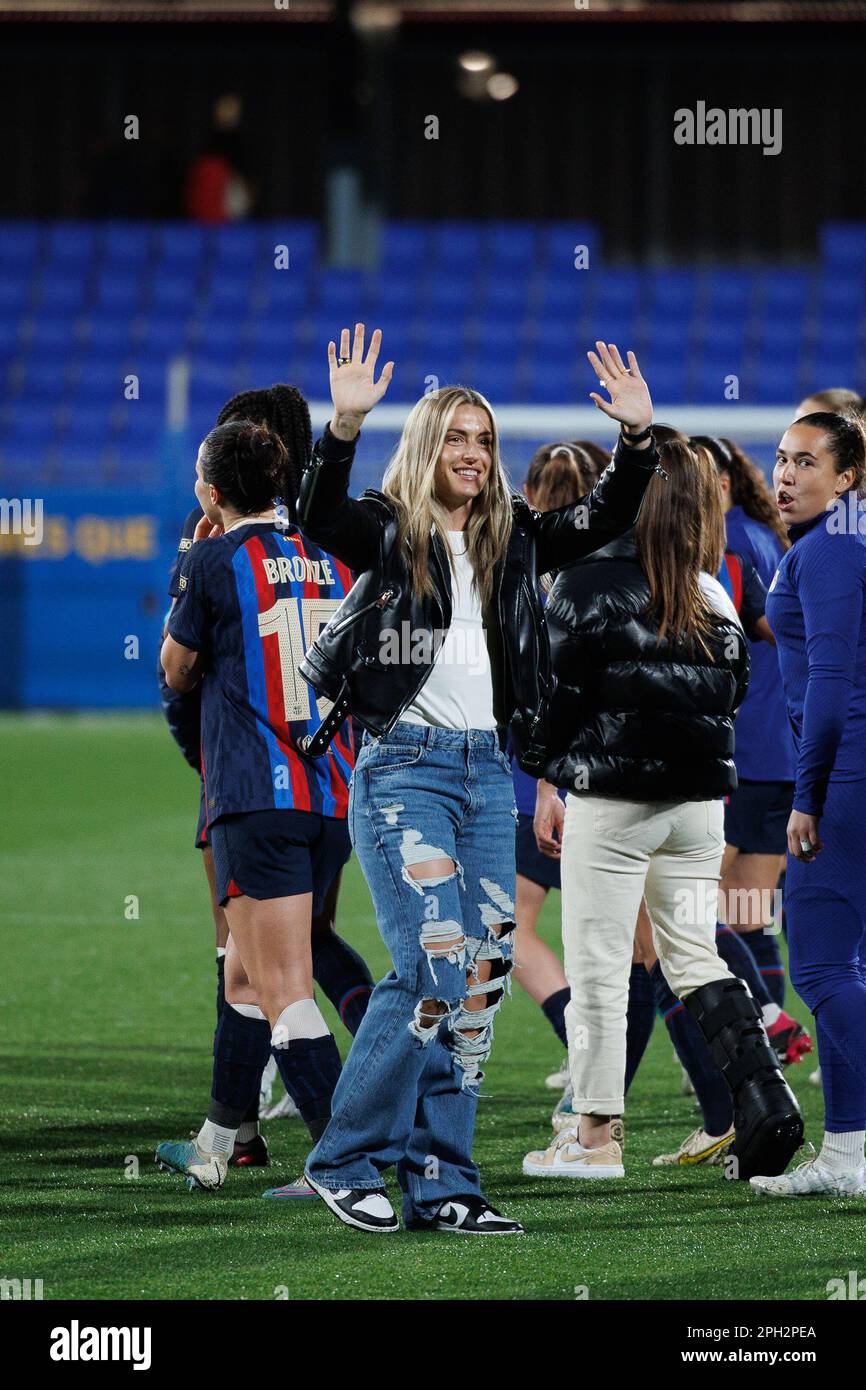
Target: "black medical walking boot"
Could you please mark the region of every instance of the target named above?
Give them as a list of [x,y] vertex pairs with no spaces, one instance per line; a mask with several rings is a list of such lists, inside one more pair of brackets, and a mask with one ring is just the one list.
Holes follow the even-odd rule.
[[693,991],[683,1001],[695,1019],[732,1094],[736,1137],[728,1153],[737,1160],[733,1175],[742,1180],[758,1175],[776,1176],[782,1173],[803,1141],[803,1124],[799,1106],[781,1071],[778,1058],[769,1041],[757,1006],[745,983],[737,977],[726,977]]

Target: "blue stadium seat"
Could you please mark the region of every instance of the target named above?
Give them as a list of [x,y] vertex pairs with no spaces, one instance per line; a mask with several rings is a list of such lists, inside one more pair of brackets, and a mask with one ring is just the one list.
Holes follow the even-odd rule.
[[105,403],[99,404],[77,401],[64,408],[61,415],[60,430],[64,438],[70,439],[82,444],[93,442],[97,447],[102,447],[117,430],[118,412],[113,404]]
[[759,294],[762,311],[765,315],[788,313],[801,317],[808,307],[815,279],[810,270],[791,268],[764,271],[759,280]]
[[588,275],[598,266],[600,255],[600,240],[598,230],[594,224],[577,221],[560,221],[544,224],[539,231],[539,250],[546,272],[555,276],[575,272],[576,247],[588,247],[588,269],[577,271],[581,275]]
[[[307,352],[294,354],[289,361],[289,370],[292,374],[287,378],[295,385],[310,399],[314,398],[323,401],[329,400],[329,388],[327,362],[324,355],[320,358]],[[314,422],[314,431],[322,429],[325,420]],[[389,359],[382,357],[382,363]]]
[[681,320],[691,318],[694,312],[698,291],[698,281],[696,273],[692,270],[663,268],[652,270],[648,273],[646,289],[648,306],[651,311]]
[[203,302],[210,313],[244,319],[251,310],[254,300],[253,282],[251,276],[244,271],[238,274],[235,267],[231,267],[229,272],[216,271],[212,277],[208,288],[203,297]]
[[149,306],[152,311],[165,313],[174,317],[189,313],[197,304],[198,298],[196,282],[192,276],[182,273],[160,271],[154,276],[150,289]]
[[245,222],[215,227],[212,231],[211,248],[213,259],[220,268],[234,267],[248,271],[251,276],[267,253],[273,266],[273,247],[266,243],[260,223]]
[[699,296],[701,314],[713,315],[718,318],[737,319],[749,314],[754,304],[756,296],[756,275],[751,271],[735,269],[713,269],[705,272],[701,278]]
[[862,303],[866,281],[866,269],[859,266],[824,266],[816,274],[814,284],[815,301],[817,305],[845,303],[859,299]]
[[369,296],[367,278],[361,271],[331,270],[325,272],[320,278],[316,303],[317,313],[322,314],[330,314],[345,322],[366,321]]
[[58,413],[57,408],[45,409],[41,403],[37,404],[24,400],[6,405],[0,414],[0,439],[4,453],[9,450],[23,445],[42,450],[54,436]]
[[154,309],[141,322],[139,327],[140,341],[143,350],[152,356],[161,356],[165,359],[185,349],[188,337],[188,320],[186,315],[173,316],[161,313]]
[[417,275],[389,274],[383,271],[379,278],[370,282],[368,289],[368,299],[370,311],[378,327],[379,317],[383,314],[401,314],[409,316],[416,314],[426,301],[428,285],[427,281]]
[[155,234],[153,224],[117,221],[108,223],[103,230],[101,245],[101,258],[104,264],[129,268],[143,268],[154,254],[155,244]]
[[0,315],[7,316],[13,314],[17,316],[24,311],[31,301],[33,293],[33,287],[31,279],[26,275],[21,275],[10,272],[0,273]]
[[204,227],[193,223],[166,223],[157,229],[155,241],[155,251],[161,265],[175,275],[182,273],[193,274],[201,267],[206,253],[207,245]]
[[[304,330],[302,324],[292,319],[262,319],[253,323],[245,336],[241,357],[254,356],[272,357],[278,360],[286,361],[287,357],[309,341],[309,323]],[[320,347],[320,357],[324,362],[326,349],[326,340]]]
[[151,439],[158,439],[165,427],[165,406],[163,400],[152,401],[141,400],[137,401],[125,402],[110,412],[111,434],[122,434],[124,438]]
[[236,376],[236,390],[260,389],[279,382],[286,382],[296,385],[302,390],[306,391],[298,377],[302,377],[305,382],[315,381],[316,393],[320,398],[326,398],[328,393],[327,365],[310,363],[308,355],[290,351],[284,353],[262,350],[240,362]]
[[43,255],[43,242],[42,229],[38,223],[27,221],[0,221],[0,268],[26,274]]
[[385,277],[392,273],[417,276],[429,266],[432,256],[432,244],[429,224],[423,222],[403,221],[389,221],[384,224],[381,241],[381,275]]
[[[132,373],[139,377],[139,392],[141,392],[142,371],[140,361],[133,363],[127,358],[120,356],[100,356],[92,355],[82,361],[75,374],[74,387],[76,401],[92,406],[97,403],[112,405],[123,401],[125,386],[125,378]],[[146,381],[151,377],[146,373]]]
[[96,252],[96,239],[93,225],[85,222],[54,222],[47,230],[47,258],[49,262],[79,274],[88,268]]
[[102,310],[97,309],[90,312],[81,323],[81,330],[88,349],[103,355],[110,353],[121,355],[126,354],[133,339],[134,320],[127,314],[109,309]]
[[276,246],[284,246],[288,248],[290,270],[301,270],[305,273],[322,253],[319,243],[319,227],[314,221],[300,219],[280,219],[261,222],[264,264],[273,266]]
[[281,271],[273,270],[259,277],[253,284],[251,298],[251,308],[257,315],[284,318],[291,315],[306,312],[315,292],[314,278],[303,272]]
[[98,309],[119,313],[134,314],[140,311],[145,302],[145,297],[147,282],[143,272],[137,267],[104,267],[96,277],[95,296],[95,304]]
[[495,274],[491,272],[488,278],[482,282],[479,292],[479,312],[486,316],[493,315],[502,318],[510,314],[517,322],[523,318],[530,303],[531,282],[519,274]]
[[[592,297],[592,306],[595,313],[620,313],[633,315],[641,308],[643,297],[643,281],[640,271],[632,269],[606,269],[602,268],[589,273],[589,284]],[[601,327],[597,336],[603,336]]]
[[487,255],[492,274],[516,274],[525,278],[541,265],[543,251],[537,229],[532,223],[508,222],[496,222],[489,227],[487,242]]
[[866,269],[866,222],[830,222],[822,225],[819,240],[821,258],[826,264],[836,266]]
[[514,400],[518,397],[518,384],[523,376],[516,359],[508,361],[495,355],[491,356],[478,355],[471,364],[471,372],[465,383],[479,391],[489,399],[494,408]]
[[531,401],[544,404],[566,404],[576,402],[590,404],[577,379],[575,369],[567,364],[549,363],[543,367],[537,364],[528,377],[528,394]]
[[73,379],[68,358],[64,355],[51,359],[31,355],[25,362],[20,397],[29,404],[39,402],[49,406],[58,405],[63,399]]
[[793,408],[797,402],[799,391],[799,372],[796,357],[783,366],[772,366],[762,363],[749,367],[740,379],[740,401],[746,403],[787,405]]
[[56,267],[47,267],[37,283],[37,301],[39,306],[38,313],[56,317],[62,314],[82,312],[86,298],[86,285],[83,277],[76,277],[74,272],[68,272]]
[[743,365],[741,360],[736,362],[711,360],[703,362],[692,378],[690,384],[690,399],[705,402],[709,404],[722,404],[728,399],[725,394],[730,376],[736,375],[740,383],[740,395],[739,399],[743,399],[742,385],[743,375]]
[[54,355],[61,352],[73,352],[80,345],[83,321],[73,314],[60,316],[43,315],[32,320],[28,338],[28,345],[32,352]]
[[484,249],[484,230],[481,224],[466,222],[445,222],[432,224],[433,263],[438,274],[444,270],[451,275],[476,273],[482,264]]
[[[233,370],[222,374],[212,371],[205,376],[192,374],[189,403],[191,412],[196,416],[205,415],[215,423],[218,415],[227,400],[235,394],[236,375]],[[271,381],[259,383],[263,386],[270,386]]]

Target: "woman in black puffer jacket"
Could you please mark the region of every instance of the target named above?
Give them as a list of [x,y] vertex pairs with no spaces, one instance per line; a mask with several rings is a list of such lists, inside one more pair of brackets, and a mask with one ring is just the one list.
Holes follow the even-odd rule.
[[[733,716],[748,687],[748,648],[734,608],[715,578],[724,550],[724,527],[717,481],[704,456],[672,438],[660,446],[660,461],[668,476],[651,480],[635,530],[557,576],[546,609],[558,690],[552,707],[546,781],[539,784],[536,826],[541,838],[558,828],[562,842],[562,930],[571,1000],[566,1010],[575,1126],[561,1133],[546,1152],[527,1155],[523,1171],[541,1176],[614,1177],[623,1175],[619,1145],[610,1139],[609,1116],[623,1113],[627,998],[635,924],[645,895],[657,955],[670,987],[692,1012],[732,1090],[737,1137],[731,1149],[736,1176],[749,1177],[769,1161],[781,1173],[802,1139],[802,1122],[747,988],[720,960],[715,943],[719,875],[724,845],[722,797],[736,789]],[[563,813],[555,787],[570,791]]]

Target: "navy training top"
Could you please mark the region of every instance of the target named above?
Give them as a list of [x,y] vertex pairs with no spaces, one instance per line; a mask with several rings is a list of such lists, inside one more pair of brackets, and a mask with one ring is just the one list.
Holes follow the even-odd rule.
[[797,754],[794,810],[820,816],[829,780],[842,783],[866,778],[866,534],[866,512],[856,507],[857,524],[850,525],[851,509],[842,504],[788,529],[793,545],[783,557],[770,587],[766,614],[775,635],[790,724]]
[[[739,780],[767,781],[794,781],[796,763],[793,741],[788,721],[778,653],[769,642],[749,638],[751,672],[748,692],[736,716],[736,735],[734,759]],[[751,561],[764,584],[768,589],[785,551],[778,537],[770,527],[750,517],[738,506],[732,506],[725,517],[727,549]]]

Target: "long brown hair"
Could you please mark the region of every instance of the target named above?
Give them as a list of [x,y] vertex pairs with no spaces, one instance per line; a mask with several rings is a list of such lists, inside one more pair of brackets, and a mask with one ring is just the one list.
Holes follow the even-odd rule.
[[550,511],[574,502],[591,491],[599,475],[591,457],[580,445],[562,442],[543,446],[536,451],[530,462],[524,486],[532,496],[532,505],[540,512]]
[[734,442],[725,437],[695,436],[691,441],[693,445],[703,446],[709,453],[719,473],[727,473],[730,479],[732,504],[741,507],[747,516],[771,529],[786,550],[791,545],[785,527],[776,508],[771,490],[761,470]]
[[635,530],[638,557],[651,589],[647,610],[658,624],[657,644],[665,638],[681,640],[688,649],[698,645],[707,657],[713,656],[709,640],[721,621],[701,592],[699,576],[706,564],[716,562],[709,572],[715,576],[721,563],[724,547],[724,527],[719,482],[706,456],[702,460],[680,432],[662,427],[654,431],[661,465],[669,477],[653,476],[647,488]]

